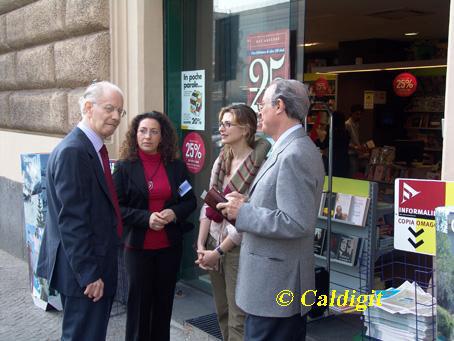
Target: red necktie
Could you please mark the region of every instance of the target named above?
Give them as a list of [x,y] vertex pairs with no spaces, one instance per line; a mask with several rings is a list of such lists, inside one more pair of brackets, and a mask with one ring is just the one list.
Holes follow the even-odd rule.
[[114,206],[117,219],[118,223],[117,228],[117,232],[120,238],[122,237],[123,226],[117,194],[114,185],[109,162],[109,158],[107,149],[104,144],[100,150],[103,165],[105,178],[111,197]]

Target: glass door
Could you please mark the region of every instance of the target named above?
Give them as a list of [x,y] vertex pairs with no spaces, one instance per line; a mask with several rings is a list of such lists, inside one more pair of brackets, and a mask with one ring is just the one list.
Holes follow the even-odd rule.
[[[292,78],[302,80],[303,74],[305,1],[273,0],[182,0],[167,0],[165,4],[165,81],[165,101],[166,111],[178,129],[180,141],[187,141],[188,134],[197,134],[199,143],[204,147],[198,146],[194,154],[204,157],[204,164],[193,170],[192,181],[197,195],[208,189],[211,167],[221,148],[218,126],[218,114],[221,108],[233,103],[246,103],[256,110],[265,89],[270,82],[277,78]],[[198,227],[193,233],[185,237],[183,266],[181,278],[198,286],[210,287],[206,274],[195,265],[196,254],[194,248],[197,239]],[[202,124],[198,124],[193,129],[184,123],[185,103],[189,99],[194,102],[191,110],[201,115]],[[191,86],[191,81],[183,77],[195,74],[205,75],[199,85],[200,92],[193,92],[187,98],[181,86]],[[188,153],[188,146],[182,142],[182,149],[184,154]],[[199,211],[192,216],[197,227]],[[201,109],[196,103],[204,95]],[[199,210],[202,203],[199,199]]]

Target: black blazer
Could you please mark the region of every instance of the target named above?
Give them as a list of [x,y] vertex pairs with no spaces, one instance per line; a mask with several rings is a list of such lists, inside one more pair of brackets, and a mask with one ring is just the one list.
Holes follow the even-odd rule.
[[75,128],[61,141],[51,154],[47,166],[47,191],[48,209],[46,225],[39,255],[37,274],[42,277],[48,279],[51,287],[68,296],[85,297],[83,293],[85,286],[101,278],[104,282],[104,295],[112,296],[116,293],[117,277],[117,250],[119,242],[117,234],[117,221],[114,208],[107,185],[102,167],[98,155],[89,139],[79,128]]
[[[143,244],[146,232],[149,228],[149,221],[151,213],[148,209],[148,205],[149,195],[142,163],[140,160],[121,160],[116,163],[113,178],[117,192],[121,212],[124,226],[124,231],[123,238],[126,243],[135,248],[143,248]],[[170,208],[175,212],[176,218],[176,223],[168,223],[165,228],[171,246],[182,242],[182,234],[193,228],[192,224],[185,222],[185,219],[196,209],[197,203],[196,198],[192,189],[181,197],[178,192],[178,188],[186,179],[189,183],[189,180],[185,164],[180,160],[174,160],[165,166],[166,171],[171,188],[171,197],[165,204],[164,208]]]

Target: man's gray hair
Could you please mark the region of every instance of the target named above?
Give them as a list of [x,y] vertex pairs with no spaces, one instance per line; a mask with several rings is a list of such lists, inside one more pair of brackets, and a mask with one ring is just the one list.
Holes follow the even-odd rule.
[[99,82],[95,82],[88,86],[84,93],[79,99],[79,104],[81,115],[84,116],[85,114],[85,105],[88,101],[93,103],[97,100],[103,95],[105,91],[109,89],[118,93],[124,98],[123,92],[121,90],[118,86],[108,81],[101,81]]
[[306,85],[301,82],[296,80],[279,79],[273,81],[269,86],[275,86],[274,93],[271,97],[271,101],[272,105],[276,105],[279,98],[284,102],[287,114],[289,118],[296,119],[303,122],[308,113],[310,105],[308,90]]

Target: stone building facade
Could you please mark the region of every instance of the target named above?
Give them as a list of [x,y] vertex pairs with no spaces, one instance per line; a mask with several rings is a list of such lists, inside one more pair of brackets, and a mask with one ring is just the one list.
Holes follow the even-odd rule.
[[80,119],[77,101],[86,86],[94,80],[110,80],[110,19],[109,0],[5,0],[0,2],[0,162],[3,166],[0,172],[0,248],[20,257],[24,258],[23,241],[23,233],[22,184],[17,171],[20,166],[20,152],[49,152],[60,140]]

